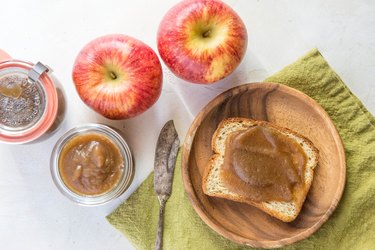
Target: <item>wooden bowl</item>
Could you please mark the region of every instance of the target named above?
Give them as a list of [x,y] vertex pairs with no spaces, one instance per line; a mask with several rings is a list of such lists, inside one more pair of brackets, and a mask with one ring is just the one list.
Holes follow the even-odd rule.
[[[253,83],[239,86],[222,93],[209,103],[198,115],[193,122],[185,139],[182,160],[182,170],[184,187],[195,210],[204,222],[214,230],[226,238],[238,243],[254,247],[271,248],[280,247],[304,239],[316,231],[329,217],[336,207],[342,195],[345,183],[346,167],[345,156],[342,141],[331,119],[322,107],[308,96],[294,89],[281,84],[267,83]],[[229,117],[245,117],[260,120],[265,120],[298,132],[311,140],[319,150],[319,163],[315,170],[313,182],[302,209],[298,217],[293,222],[285,223],[249,205],[205,195],[202,190],[202,175],[208,161],[212,154],[211,145],[211,138],[220,121]]]

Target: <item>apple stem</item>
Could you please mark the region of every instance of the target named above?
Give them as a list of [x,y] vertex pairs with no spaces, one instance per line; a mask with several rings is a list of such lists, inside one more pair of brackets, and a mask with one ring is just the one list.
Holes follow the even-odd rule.
[[205,38],[209,37],[211,33],[211,30],[210,29],[208,30],[204,32],[203,31],[202,37]]
[[112,71],[110,72],[110,76],[113,80],[117,79],[117,75]]

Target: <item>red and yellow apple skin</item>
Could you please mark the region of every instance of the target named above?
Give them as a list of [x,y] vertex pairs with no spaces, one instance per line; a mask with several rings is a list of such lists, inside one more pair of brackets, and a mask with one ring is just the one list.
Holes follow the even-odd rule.
[[113,34],[97,38],[86,45],[79,53],[74,63],[72,77],[77,91],[82,101],[94,110],[107,118],[117,120],[130,118],[140,114],[152,106],[158,99],[160,95],[162,86],[162,71],[160,62],[155,52],[148,46],[142,42],[129,36],[118,34]]
[[160,56],[171,71],[177,76],[190,82],[206,84],[215,82],[227,76],[234,71],[241,61],[245,53],[247,46],[247,33],[245,25],[239,16],[229,6],[222,2],[217,0],[187,0],[179,3],[170,9],[164,17],[159,27],[157,39],[158,49]]

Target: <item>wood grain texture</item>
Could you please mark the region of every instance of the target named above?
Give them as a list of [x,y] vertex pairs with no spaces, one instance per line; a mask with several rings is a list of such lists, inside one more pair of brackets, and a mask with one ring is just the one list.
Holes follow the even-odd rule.
[[[215,231],[228,239],[238,243],[254,247],[272,248],[279,247],[304,239],[316,231],[329,217],[336,207],[342,195],[345,183],[346,169],[345,155],[341,139],[333,123],[328,115],[319,104],[306,95],[296,90],[283,85],[271,83],[252,83],[239,86],[222,93],[209,103],[198,115],[193,122],[185,139],[182,160],[182,171],[184,186],[190,200],[194,208],[203,221]],[[300,133],[312,141],[319,150],[319,163],[315,170],[313,182],[302,209],[297,219],[290,223],[285,223],[249,205],[218,198],[206,196],[202,190],[202,175],[208,161],[212,154],[211,145],[212,136],[221,120],[231,117],[244,117],[272,122],[280,126],[288,128]]]

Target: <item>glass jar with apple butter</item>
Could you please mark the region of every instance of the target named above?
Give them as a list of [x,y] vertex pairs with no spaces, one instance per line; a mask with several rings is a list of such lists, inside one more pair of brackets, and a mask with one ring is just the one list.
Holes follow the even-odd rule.
[[0,50],[0,142],[11,144],[23,144],[40,139],[43,135],[48,134],[57,128],[63,117],[62,106],[63,100],[63,96],[59,94],[55,81],[48,72],[51,69],[39,62],[35,64],[11,58],[6,52]]
[[53,150],[51,158],[51,173],[54,181],[59,190],[66,196],[77,203],[84,205],[97,205],[105,203],[120,196],[128,187],[132,181],[133,173],[133,168],[132,157],[128,146],[120,134],[113,129],[107,126],[99,124],[90,124],[72,129],[60,138]]

